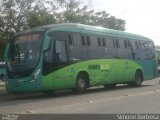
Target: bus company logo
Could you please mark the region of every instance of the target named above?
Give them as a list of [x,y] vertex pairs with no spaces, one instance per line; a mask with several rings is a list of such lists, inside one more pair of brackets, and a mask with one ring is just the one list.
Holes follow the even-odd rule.
[[88,65],[89,70],[90,69],[95,69],[93,70],[97,69],[100,69],[100,65],[99,64],[96,64],[92,65]]
[[97,69],[100,70],[98,69],[103,70],[109,70],[109,68],[110,70],[109,65],[103,64],[95,64],[93,65],[88,65],[89,70],[90,69],[95,69],[93,70]]
[[13,114],[2,114],[2,120],[18,120],[18,117],[20,116]]

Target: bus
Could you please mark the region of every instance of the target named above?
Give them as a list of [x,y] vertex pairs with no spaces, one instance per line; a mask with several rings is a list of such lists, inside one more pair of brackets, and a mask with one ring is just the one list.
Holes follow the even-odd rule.
[[6,90],[10,93],[17,93],[38,92],[51,93],[56,90],[67,89],[71,89],[79,93],[85,92],[87,88],[94,86],[102,85],[107,88],[110,87],[114,87],[118,84],[127,84],[131,86],[135,86],[139,87],[144,80],[151,80],[157,76],[157,65],[154,44],[152,40],[143,36],[106,28],[73,23],[66,23],[62,24],[55,24],[42,26],[33,28],[23,32],[17,34],[11,41],[7,46],[5,51],[6,69],[5,81],[6,83]]

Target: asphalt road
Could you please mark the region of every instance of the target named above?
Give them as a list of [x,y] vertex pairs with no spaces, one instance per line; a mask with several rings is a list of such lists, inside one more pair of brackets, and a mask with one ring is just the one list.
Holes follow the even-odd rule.
[[154,79],[156,80],[144,81],[142,87],[137,88],[120,85],[113,89],[106,89],[101,86],[92,88],[88,90],[85,94],[77,95],[70,91],[59,91],[54,95],[50,97],[47,97],[40,93],[33,94],[15,95],[8,96],[4,94],[0,96],[0,113],[53,113],[58,114],[62,113],[71,114],[83,113],[88,114],[86,113],[93,114],[98,113],[103,114],[116,113],[114,114],[127,113],[160,113],[160,86],[159,81],[160,79]]

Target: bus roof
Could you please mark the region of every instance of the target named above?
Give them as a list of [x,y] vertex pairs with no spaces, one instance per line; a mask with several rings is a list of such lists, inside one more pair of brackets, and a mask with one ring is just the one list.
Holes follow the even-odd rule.
[[64,29],[68,28],[66,29],[73,29],[84,30],[92,32],[97,32],[101,33],[110,34],[114,36],[115,34],[115,36],[117,35],[123,37],[131,38],[131,39],[135,38],[139,40],[152,41],[152,40],[146,37],[139,35],[131,33],[121,31],[117,30],[110,29],[102,27],[97,26],[93,26],[81,24],[73,23],[65,23],[61,24],[53,24],[41,26],[30,29],[29,31],[36,31],[34,30],[41,31],[46,31],[44,30],[59,28]]

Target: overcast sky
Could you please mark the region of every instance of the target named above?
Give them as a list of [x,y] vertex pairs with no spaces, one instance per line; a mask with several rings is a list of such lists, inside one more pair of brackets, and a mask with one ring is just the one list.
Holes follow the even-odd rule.
[[86,0],[91,7],[97,10],[104,10],[114,16],[118,18],[120,18],[126,20],[126,32],[129,32],[142,35],[150,38],[154,41],[156,45],[160,45],[160,0]]

